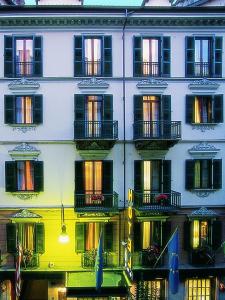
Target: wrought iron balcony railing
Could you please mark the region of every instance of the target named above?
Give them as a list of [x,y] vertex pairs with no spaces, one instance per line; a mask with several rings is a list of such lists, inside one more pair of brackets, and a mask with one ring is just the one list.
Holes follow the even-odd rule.
[[160,73],[160,68],[159,70],[160,64],[157,62],[142,62],[142,68],[143,76],[145,76],[158,77]]
[[[86,250],[83,254],[82,252],[81,260],[81,264],[83,268],[94,268],[95,266],[95,262],[96,260],[97,250],[95,249],[87,251]],[[103,267],[106,267],[108,263],[107,262],[108,258],[108,254],[109,253],[105,252],[103,254]]]
[[74,121],[74,139],[77,140],[89,140],[94,139],[100,140],[98,139],[105,140],[116,140],[118,137],[118,121]]
[[134,192],[134,207],[138,209],[145,208],[143,209],[150,210],[156,210],[165,211],[173,209],[179,208],[181,204],[181,194],[178,192],[172,191],[169,193],[163,193],[147,191],[147,190],[143,192]]
[[198,62],[194,63],[194,73],[196,77],[206,77],[210,76],[210,63],[208,62]]
[[105,194],[95,193],[97,194],[89,193],[84,194],[75,194],[75,202],[74,206],[76,210],[83,211],[92,211],[90,210],[99,211],[114,211],[118,209],[118,195],[115,191],[111,194]]
[[34,65],[34,63],[32,62],[16,62],[15,67],[16,72],[15,72],[16,74],[15,75],[19,77],[20,76],[22,77],[31,76],[33,75]]
[[173,140],[180,139],[181,137],[181,122],[179,121],[138,121],[133,124],[133,132],[134,140],[158,140],[156,139],[165,140]]
[[85,59],[84,63],[85,67],[85,75],[88,76],[101,76],[102,74],[102,70],[101,65],[102,67],[102,61],[100,60],[92,61]]
[[21,264],[21,268],[26,269],[38,268],[39,266],[39,254],[37,253],[35,253],[31,250],[24,249],[22,253]]
[[193,265],[213,265],[215,262],[215,253],[210,246],[205,245],[205,246],[200,247],[192,250],[191,252],[190,263]]

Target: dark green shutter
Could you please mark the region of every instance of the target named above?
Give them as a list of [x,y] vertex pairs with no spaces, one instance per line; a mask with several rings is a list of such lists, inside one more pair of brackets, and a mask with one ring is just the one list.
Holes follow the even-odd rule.
[[34,39],[34,76],[41,77],[43,76],[43,71],[42,54],[42,37],[40,36],[35,36]]
[[190,95],[186,95],[186,123],[190,124],[194,122],[194,118],[193,117],[195,113],[194,110],[194,104],[195,96]]
[[135,95],[134,96],[134,133],[133,131],[134,139],[137,138],[135,137],[139,138],[143,136],[143,101],[143,96]]
[[133,44],[134,44],[133,51],[133,75],[136,76],[141,76],[143,75],[142,68],[142,38],[140,37],[134,37]]
[[137,192],[142,192],[143,188],[142,181],[143,177],[142,179],[142,171],[143,161],[139,160],[135,160],[134,163],[134,190]]
[[14,124],[15,122],[15,96],[11,95],[5,95],[4,100],[4,120],[5,124]]
[[141,224],[143,224],[139,222],[135,222],[133,228],[133,239],[134,251],[141,251],[142,249],[142,236],[143,234],[141,228]]
[[103,108],[103,121],[104,121],[101,128],[102,130],[102,137],[105,138],[113,138],[113,123],[111,122],[106,122],[108,121],[112,121],[113,119],[113,96],[111,95],[104,95]]
[[75,161],[75,193],[78,194],[84,194],[84,166],[85,162],[81,161]]
[[42,95],[34,95],[33,98],[33,123],[35,124],[39,124],[43,123],[43,99]]
[[113,249],[114,243],[114,238],[113,240],[114,235],[113,228],[114,230],[114,225],[111,221],[111,223],[105,223],[104,228],[104,250],[107,251],[111,251],[115,250]]
[[222,77],[222,45],[223,41],[222,37],[215,37],[214,42],[214,76],[217,77]]
[[194,188],[194,179],[195,173],[194,175],[195,169],[195,161],[193,160],[186,160],[186,168],[185,173],[186,171],[185,180],[185,187],[188,191],[189,190]]
[[103,76],[109,77],[112,76],[112,36],[104,36],[103,39]]
[[167,139],[170,139],[171,137],[171,96],[169,95],[163,95],[162,98],[163,122],[164,120],[163,133],[163,137]]
[[6,161],[5,164],[5,188],[6,192],[13,192],[17,191],[17,165],[16,161]]
[[103,194],[112,194],[113,192],[113,161],[109,160],[107,160],[102,162],[102,173],[103,171],[102,178],[102,190]]
[[[81,95],[78,94],[74,95],[74,113],[75,117],[74,130],[74,138],[77,139],[84,138],[85,136],[85,126],[87,129],[88,127],[88,126],[86,127],[85,124],[85,95]],[[79,122],[76,122],[77,121]]]
[[223,121],[223,96],[222,94],[220,95],[215,95],[214,98],[213,105],[214,103],[213,109],[214,107],[214,113],[213,120],[214,118],[213,122],[218,123],[222,123]]
[[6,226],[7,243],[7,252],[10,253],[16,253],[17,241],[17,227],[15,223],[7,223]]
[[171,160],[165,160],[162,162],[163,166],[163,192],[166,193],[170,193],[171,191]]
[[45,230],[44,223],[36,223],[35,226],[35,252],[38,253],[43,254],[45,251]]
[[216,189],[221,189],[222,187],[222,159],[214,159],[213,162],[213,188]]
[[83,52],[83,41],[82,36],[74,36],[74,77],[78,76],[82,76],[84,75],[83,62],[83,56],[82,58]]
[[13,40],[12,36],[4,36],[4,71],[4,76],[7,77],[14,77],[13,58]]
[[221,245],[222,241],[222,225],[221,221],[217,220],[215,220],[214,222],[213,220],[212,227],[212,248],[213,250],[217,250]]
[[163,37],[162,40],[162,76],[169,77],[170,75],[170,63],[171,57],[170,59],[171,48],[170,37]]
[[165,247],[165,246],[169,240],[171,236],[171,222],[169,221],[164,221],[166,222],[162,222],[162,246]]
[[34,173],[34,191],[36,192],[40,192],[44,190],[44,174],[43,165],[43,161],[33,161]]
[[183,247],[185,251],[189,251],[191,249],[192,245],[191,240],[193,240],[193,237],[191,233],[191,222],[189,221],[184,221],[183,226]]
[[75,251],[78,253],[85,252],[85,223],[76,223],[75,226]]
[[154,221],[153,224],[154,222],[153,231],[152,242],[155,244],[159,245],[157,246],[162,246],[162,243],[161,238],[162,240],[161,233],[161,221]]
[[191,77],[195,76],[195,41],[194,37],[186,37],[185,40],[185,53],[186,65],[185,67],[186,77]]

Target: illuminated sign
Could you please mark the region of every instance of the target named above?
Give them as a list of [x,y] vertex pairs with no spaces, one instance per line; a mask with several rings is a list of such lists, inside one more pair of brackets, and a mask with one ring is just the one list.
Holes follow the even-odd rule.
[[128,208],[127,212],[128,218],[127,217],[128,223],[128,230],[127,245],[125,251],[125,267],[127,274],[131,280],[133,280],[132,263],[133,242],[133,190],[129,189],[128,192]]

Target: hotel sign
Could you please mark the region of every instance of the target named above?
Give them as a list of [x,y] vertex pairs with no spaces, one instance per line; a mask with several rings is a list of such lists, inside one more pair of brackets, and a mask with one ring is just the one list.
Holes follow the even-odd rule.
[[127,241],[127,245],[125,249],[125,268],[126,272],[130,279],[131,280],[133,280],[132,263],[133,242],[133,219],[134,215],[133,204],[133,190],[129,189],[128,192],[128,206],[127,213],[128,217],[127,218],[128,232]]

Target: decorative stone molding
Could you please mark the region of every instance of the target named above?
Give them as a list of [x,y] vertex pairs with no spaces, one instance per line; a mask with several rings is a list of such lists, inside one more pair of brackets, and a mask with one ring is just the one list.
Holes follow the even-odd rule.
[[18,212],[10,216],[10,218],[23,218],[21,219],[28,218],[41,218],[43,217],[26,209],[22,209],[24,210],[21,210]]
[[197,197],[201,198],[205,198],[209,196],[210,194],[216,192],[213,190],[192,190],[191,192],[197,196]]
[[138,82],[136,86],[137,86],[137,88],[141,90],[141,92],[145,93],[149,91],[150,92],[154,92],[163,93],[165,89],[166,89],[168,85],[165,81],[156,79],[154,78],[147,78],[149,79],[144,79]]
[[18,160],[22,159],[31,160],[36,160],[40,153],[40,150],[32,146],[27,143],[23,142],[23,143],[15,147],[13,150],[9,151],[8,152],[10,156],[11,156],[13,160]]
[[202,78],[204,79],[194,81],[188,85],[189,89],[193,90],[193,94],[194,93],[213,93],[218,89],[219,85],[219,84],[213,81],[209,80],[205,78]]
[[90,90],[91,92],[104,93],[107,88],[108,90],[109,85],[106,81],[101,79],[97,79],[96,77],[92,77],[92,78],[82,80],[82,81],[77,84],[78,88],[85,92],[85,93]]
[[188,151],[193,158],[196,159],[202,158],[207,159],[211,159],[215,157],[216,155],[220,150],[221,149],[217,149],[214,145],[211,145],[206,142],[200,142],[199,144],[194,146],[190,149]]
[[29,79],[22,77],[24,78],[22,78],[15,80],[8,84],[9,89],[14,93],[20,94],[23,93],[32,93],[32,94],[36,92],[40,87],[40,84],[36,81]]
[[35,198],[33,197],[37,197],[38,193],[26,192],[15,192],[11,193],[12,195],[22,200],[29,200]]
[[169,151],[167,150],[138,150],[138,152],[142,159],[150,160],[151,159],[165,159],[166,153]]
[[26,126],[22,125],[18,125],[14,126],[15,125],[11,125],[13,129],[13,131],[18,131],[24,133],[28,132],[29,131],[35,131],[36,129],[36,125],[27,125],[29,126],[25,125]]
[[211,130],[215,130],[215,126],[218,124],[214,123],[216,124],[192,124],[192,130],[201,130],[199,131],[203,132]]
[[106,158],[109,153],[109,150],[79,150],[79,153],[82,158],[86,160],[101,160]]
[[214,211],[205,207],[202,207],[194,211],[189,215],[188,216],[189,218],[202,217],[216,217],[219,215]]

